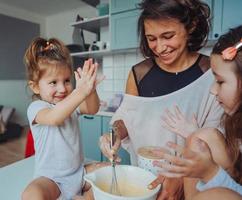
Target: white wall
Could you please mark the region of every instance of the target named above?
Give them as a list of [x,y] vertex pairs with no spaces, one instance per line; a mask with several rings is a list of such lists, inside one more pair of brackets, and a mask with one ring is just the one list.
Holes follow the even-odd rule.
[[10,16],[21,19],[37,23],[41,24],[40,25],[40,33],[42,36],[46,35],[46,27],[45,18],[41,16],[34,13],[28,12],[24,10],[13,7],[11,7],[7,5],[0,3],[0,13],[5,15]]
[[[23,125],[23,124],[27,124],[26,110],[31,98],[27,95],[26,87],[26,81],[24,80],[0,80],[0,105],[11,106],[9,107],[14,107],[16,110],[15,114],[13,118],[13,121],[17,122]],[[41,24],[40,25],[40,31],[42,36],[45,35],[46,28],[45,27],[45,19],[42,17],[30,12],[26,12],[25,10],[17,9],[16,8],[7,6],[3,4],[0,4],[0,13],[9,16],[14,17],[33,22]]]
[[[83,17],[92,17],[96,15],[96,9],[89,6],[87,6],[68,11],[57,15],[53,15],[49,17],[45,18],[34,13],[29,12],[16,8],[8,6],[4,4],[0,4],[0,13],[6,15],[22,19],[40,24],[40,35],[43,37],[56,37],[60,39],[67,44],[72,42],[72,36],[73,28],[69,24],[75,21],[77,14]],[[27,107],[31,100],[31,95],[27,93],[26,86],[26,80],[0,80],[0,105],[10,106],[15,108],[16,110],[15,114],[12,120],[23,125],[28,124],[26,113]],[[93,34],[89,37],[93,39]],[[88,40],[89,36],[86,35]]]

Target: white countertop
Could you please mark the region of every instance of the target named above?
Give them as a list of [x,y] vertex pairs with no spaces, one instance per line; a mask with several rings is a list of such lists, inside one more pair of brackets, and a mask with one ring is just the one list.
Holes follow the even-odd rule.
[[[19,200],[21,199],[21,195],[23,191],[29,183],[33,180],[34,166],[34,156],[33,156],[31,157],[30,157],[14,163],[10,165],[0,168],[0,199],[3,200]],[[90,159],[85,159],[85,164],[89,163],[96,162]]]
[[32,157],[19,161],[5,167],[0,168],[0,199],[5,200],[19,200],[21,199],[21,195],[26,186],[30,183],[33,178],[34,166],[34,158],[32,155]]

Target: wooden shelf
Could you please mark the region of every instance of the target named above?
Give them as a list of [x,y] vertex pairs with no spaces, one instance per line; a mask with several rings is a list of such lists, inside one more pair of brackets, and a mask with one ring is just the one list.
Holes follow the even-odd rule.
[[100,31],[100,27],[107,26],[109,25],[109,15],[104,15],[106,16],[102,16],[93,18],[86,20],[75,22],[71,23],[70,25],[77,28],[85,30],[98,34]]

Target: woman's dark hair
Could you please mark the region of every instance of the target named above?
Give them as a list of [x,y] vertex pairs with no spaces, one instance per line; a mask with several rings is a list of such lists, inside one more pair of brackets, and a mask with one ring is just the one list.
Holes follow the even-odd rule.
[[[241,184],[242,184],[242,155],[240,150],[240,146],[242,143],[242,92],[241,92],[240,97],[240,104],[237,110],[233,115],[229,115],[225,114],[222,118],[222,123],[224,124],[226,137],[226,142],[229,148],[228,149],[231,156],[233,160],[233,164],[235,169],[235,177],[237,181]],[[221,55],[223,50],[224,50],[229,47],[235,46],[237,43],[241,41],[242,35],[242,26],[238,26],[238,27],[230,29],[227,33],[221,36],[220,37],[214,47],[213,46],[212,54],[216,54]],[[235,62],[236,66],[236,72],[238,77],[241,81],[242,83],[242,49],[239,49],[235,57],[231,62]],[[242,88],[242,85],[240,85],[239,92]]]
[[204,3],[199,0],[144,0],[139,4],[139,8],[142,10],[138,21],[138,32],[140,40],[140,50],[144,57],[152,57],[155,55],[149,47],[145,36],[144,23],[146,19],[156,20],[163,19],[175,19],[182,23],[185,27],[189,34],[187,45],[188,51],[193,52],[197,51],[203,47],[206,43],[209,31],[209,25],[210,9],[208,5]]

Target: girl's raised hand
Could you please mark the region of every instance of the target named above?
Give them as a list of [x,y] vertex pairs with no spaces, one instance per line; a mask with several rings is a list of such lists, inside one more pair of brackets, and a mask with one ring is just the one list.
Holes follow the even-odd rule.
[[198,124],[195,116],[194,114],[191,121],[187,120],[178,107],[179,106],[175,106],[174,109],[174,113],[170,112],[169,108],[168,110],[167,108],[165,112],[165,116],[162,116],[162,126],[167,129],[174,133],[175,133],[185,138],[186,138],[193,132],[197,129],[198,129]]
[[161,154],[163,158],[169,162],[154,162],[153,165],[161,167],[163,170],[160,171],[160,175],[171,178],[186,177],[199,178],[206,182],[212,178],[216,173],[218,169],[218,165],[214,161],[212,157],[211,151],[206,142],[197,137],[193,137],[192,140],[193,145],[195,148],[195,150],[192,150],[188,147],[183,147],[174,143],[170,142],[167,144],[169,148],[174,149],[177,154],[182,156],[176,156],[168,154],[164,152],[159,152],[154,150],[154,154],[160,155]]
[[104,79],[104,75],[99,78],[97,78],[97,71],[98,65],[97,63],[93,63],[93,59],[89,59],[84,62],[83,69],[79,68],[74,72],[75,74],[76,85],[76,89],[79,89],[87,96],[93,91],[95,90],[97,85]]

